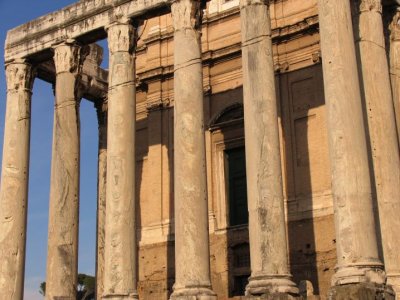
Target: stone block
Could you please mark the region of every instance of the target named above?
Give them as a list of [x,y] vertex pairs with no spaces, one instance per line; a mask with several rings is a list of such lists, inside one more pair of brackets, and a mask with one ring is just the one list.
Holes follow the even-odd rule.
[[394,291],[389,287],[378,285],[371,283],[360,283],[358,284],[352,284],[332,287],[329,292],[328,297],[329,300],[395,300]]

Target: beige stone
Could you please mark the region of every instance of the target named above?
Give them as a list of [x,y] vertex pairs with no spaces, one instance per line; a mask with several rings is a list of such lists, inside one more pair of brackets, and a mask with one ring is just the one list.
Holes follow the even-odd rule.
[[108,110],[107,106],[108,104],[106,99],[102,99],[95,104],[97,112],[98,124],[99,149],[98,154],[98,179],[97,214],[97,233],[96,246],[97,250],[96,255],[96,296],[100,300],[104,290],[104,259],[106,215],[106,202],[107,156],[107,114]]
[[[128,160],[106,182],[106,152],[99,150],[98,241],[97,262],[97,298],[124,299],[138,295],[141,300],[167,300],[173,291],[172,286],[176,280],[174,297],[183,298],[215,298],[214,291],[219,300],[244,299],[244,292],[250,273],[249,246],[255,249],[260,241],[250,238],[247,224],[230,226],[230,208],[229,173],[226,160],[228,151],[256,140],[248,131],[260,132],[266,123],[272,153],[281,159],[263,160],[251,156],[247,168],[273,161],[273,174],[278,174],[281,166],[281,183],[277,177],[260,184],[266,186],[273,181],[273,192],[278,191],[278,206],[268,210],[275,212],[280,225],[273,228],[278,234],[269,240],[278,242],[276,248],[266,247],[280,271],[284,268],[292,273],[294,282],[306,281],[313,286],[313,295],[309,292],[308,298],[325,300],[337,260],[336,249],[339,243],[339,255],[347,244],[349,233],[335,236],[334,209],[330,174],[345,169],[363,176],[354,188],[365,187],[365,177],[376,179],[372,171],[365,172],[364,160],[358,136],[361,131],[359,113],[355,111],[356,126],[342,126],[344,137],[357,135],[354,148],[342,151],[348,159],[361,152],[361,159],[344,164],[329,163],[328,141],[331,137],[332,122],[327,122],[322,75],[332,69],[321,64],[319,19],[325,20],[325,15],[318,16],[317,0],[259,1],[245,1],[245,10],[240,11],[239,0],[210,0],[200,21],[198,2],[183,1],[174,3],[175,11],[172,15],[168,12],[172,2],[161,0],[138,1],[84,0],[11,30],[7,36],[5,55],[7,63],[22,57],[35,64],[38,78],[54,84],[56,78],[54,64],[51,60],[53,43],[76,37],[87,55],[87,44],[91,47],[79,77],[79,95],[98,104],[106,97],[108,70],[99,68],[101,48],[92,43],[109,35],[110,49],[123,45],[122,51],[112,51],[110,69],[110,92],[115,122],[110,123],[113,153]],[[364,202],[350,203],[355,215],[344,220],[363,221],[348,228],[354,231],[355,241],[367,231],[368,237],[355,252],[363,254],[371,243],[373,227],[379,230],[380,224],[369,223],[371,204],[363,198],[351,197]],[[358,99],[354,73],[344,77],[334,75],[328,80],[337,93],[346,97],[332,103],[332,87],[328,88],[328,104],[345,102],[338,120],[348,120],[348,100]],[[242,101],[248,107],[249,96],[243,97],[243,87],[254,87],[250,94],[261,106],[264,95],[276,100],[275,116],[271,117],[270,109],[260,118],[259,110],[243,119]],[[331,297],[374,297],[374,290],[382,295],[383,285],[360,285],[332,289]],[[346,33],[340,35],[338,47],[334,35],[321,26],[322,43],[328,38],[330,50],[334,52],[346,48],[342,57],[345,68],[358,69],[345,57],[353,51],[343,41],[351,40]],[[104,224],[105,183],[115,189],[105,192],[123,200],[111,201],[112,212],[108,225]],[[182,202],[181,190],[191,182],[202,191]],[[138,46],[130,48],[133,37],[127,19],[138,26]],[[396,70],[396,39],[391,44],[391,72]],[[258,62],[253,69],[244,56],[245,52],[254,53]],[[174,228],[174,204],[185,209],[184,214],[175,214],[178,225]],[[328,10],[335,13],[334,24],[343,17],[343,10]],[[190,169],[186,159],[188,153],[197,166]],[[349,88],[340,88],[337,78],[344,78]],[[244,133],[243,120],[254,125]],[[378,117],[374,117],[379,126],[388,125]],[[366,218],[357,216],[358,211],[367,211]],[[241,45],[243,36],[250,37],[251,41]],[[258,298],[269,299],[277,296],[268,294]],[[174,170],[173,156],[177,165],[185,168]],[[100,128],[100,143],[106,133]],[[284,300],[294,296],[280,293]],[[17,242],[6,238],[4,245]],[[367,34],[377,33],[375,25]],[[174,57],[182,65],[174,67]],[[366,128],[367,137],[375,135]],[[206,287],[202,290],[199,283],[206,282]],[[121,225],[122,215],[128,226]],[[270,35],[273,45],[266,45]],[[290,284],[286,273],[284,285]],[[174,237],[179,247],[174,250]],[[381,63],[376,70],[383,73]],[[115,235],[105,233],[111,228]],[[244,20],[240,13],[251,17]],[[288,240],[283,239],[286,228]],[[186,286],[179,290],[179,282]],[[326,63],[326,52],[321,59]],[[347,176],[345,182],[355,177]],[[388,289],[385,296],[392,296]]]
[[134,28],[128,23],[116,22],[107,28],[110,56],[109,67],[108,114],[107,139],[107,168],[106,191],[107,206],[105,238],[104,269],[104,286],[103,299],[137,299],[137,255],[136,232],[136,223],[135,172],[135,115],[136,111],[135,86],[135,35]]
[[376,188],[379,216],[379,227],[382,240],[383,256],[388,284],[393,285],[400,293],[400,243],[399,234],[392,228],[400,228],[400,171],[399,146],[397,138],[396,121],[387,59],[384,39],[381,1],[369,1],[361,0],[355,2],[356,19],[355,30],[356,47],[358,51],[359,69],[363,90],[362,97],[365,102],[367,115],[370,146],[372,156],[374,181]]
[[391,80],[392,88],[393,100],[395,111],[397,129],[398,139],[400,142],[400,12],[399,7],[396,6],[396,10],[393,15],[392,21],[389,27],[391,32],[390,37],[389,56],[390,62],[389,61],[390,68]]
[[292,281],[288,265],[287,242],[282,181],[280,148],[277,109],[277,104],[273,63],[269,1],[264,2],[256,1],[241,1],[241,10],[243,77],[244,109],[247,183],[249,216],[249,232],[251,263],[251,276],[245,291],[247,295],[276,295],[277,299],[282,294],[298,296],[298,289]]
[[332,173],[332,190],[334,199],[337,258],[337,269],[332,281],[333,286],[371,282],[382,286],[386,279],[382,264],[379,259],[373,211],[372,196],[364,125],[363,120],[361,98],[351,17],[350,2],[346,0],[319,0],[319,7],[321,42],[321,46],[323,61],[324,83],[327,107],[329,148]]
[[80,47],[75,44],[64,43],[54,47],[54,61],[56,69],[55,102],[51,173],[49,211],[47,268],[46,277],[46,299],[57,299],[61,297],[74,298],[76,293],[78,266],[79,195],[80,136],[79,105],[80,100],[76,87],[81,68],[81,62]]
[[0,197],[0,259],[1,263],[0,270],[0,286],[2,295],[5,299],[18,300],[23,298],[25,259],[28,194],[29,160],[32,87],[35,75],[31,65],[24,61],[15,61],[6,65],[7,95],[7,104],[5,122],[2,167],[2,175]]
[[216,295],[211,291],[208,225],[208,211],[205,146],[204,133],[203,104],[203,93],[200,34],[201,10],[199,1],[185,0],[180,0],[173,3],[171,7],[174,31],[174,119],[174,175],[175,235],[175,278],[174,291],[170,299],[185,300],[194,299],[216,299]]

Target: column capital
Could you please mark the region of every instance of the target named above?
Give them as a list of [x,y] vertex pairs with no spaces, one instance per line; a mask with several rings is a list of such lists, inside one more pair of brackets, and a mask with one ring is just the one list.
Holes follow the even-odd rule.
[[393,15],[392,20],[389,26],[390,30],[390,39],[393,41],[400,41],[400,7],[399,5]]
[[56,74],[64,73],[65,72],[72,73],[77,75],[80,71],[81,67],[81,48],[76,42],[72,40],[73,41],[66,41],[57,45],[53,46],[54,52],[54,59]]
[[111,54],[118,52],[126,52],[133,53],[135,49],[136,45],[136,33],[135,29],[132,24],[130,24],[128,20],[119,20],[119,21],[112,23],[105,28],[107,32],[108,36],[108,44]]
[[194,29],[200,32],[201,21],[202,17],[201,1],[195,0],[176,0],[171,4],[171,9],[173,24],[174,31],[178,31],[186,29]]
[[376,11],[380,13],[382,13],[382,1],[380,0],[357,0],[359,1],[360,9],[359,13],[371,11]]
[[20,59],[7,63],[5,67],[6,73],[7,90],[9,91],[14,90],[18,91],[19,90],[26,90],[31,91],[33,87],[33,84],[36,74],[34,67],[25,60]]

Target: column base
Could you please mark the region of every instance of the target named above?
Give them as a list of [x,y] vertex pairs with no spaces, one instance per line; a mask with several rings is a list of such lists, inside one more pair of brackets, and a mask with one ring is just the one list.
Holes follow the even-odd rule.
[[378,285],[386,285],[386,274],[381,263],[368,264],[367,263],[363,264],[353,265],[341,267],[340,266],[336,268],[336,272],[333,276],[331,286],[338,286],[350,284],[365,283],[374,283]]
[[106,294],[101,297],[101,299],[114,300],[138,300],[139,298],[137,293],[132,293],[128,294]]
[[217,297],[215,293],[208,287],[192,287],[188,288],[181,288],[174,290],[174,291],[170,297],[170,300],[217,300]]
[[395,300],[395,295],[393,289],[387,286],[373,283],[359,283],[355,284],[350,284],[331,287],[328,294],[328,299],[331,300],[385,300]]
[[400,274],[387,274],[387,285],[391,286],[393,289],[395,293],[396,297],[396,299],[400,300]]
[[249,282],[246,288],[246,299],[284,300],[289,299],[300,299],[299,290],[296,285],[291,279],[290,275],[265,275],[263,276],[252,276],[249,278]]

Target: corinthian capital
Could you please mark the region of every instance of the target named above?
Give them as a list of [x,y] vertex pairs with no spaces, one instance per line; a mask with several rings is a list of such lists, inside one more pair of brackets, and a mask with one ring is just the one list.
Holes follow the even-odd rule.
[[110,25],[106,28],[108,35],[108,43],[109,49],[111,53],[120,52],[127,52],[131,53],[134,51],[136,43],[136,34],[133,26],[127,22],[117,22]]
[[399,41],[400,39],[400,8],[399,6],[395,12],[394,12],[392,16],[393,16],[389,27],[390,31],[390,37],[392,41]]
[[17,60],[10,63],[6,64],[6,74],[7,90],[27,90],[32,91],[33,84],[35,77],[35,72],[32,66],[23,60]]
[[381,13],[382,13],[382,1],[380,0],[359,0],[360,10],[360,12],[369,11],[377,11]]
[[173,22],[173,26],[175,31],[190,29],[200,30],[201,21],[202,15],[201,2],[197,0],[177,0],[172,3],[171,10]]
[[64,42],[66,43],[59,44],[53,47],[54,51],[54,60],[56,72],[57,74],[65,72],[76,74],[78,74],[81,68],[81,47],[74,43]]

